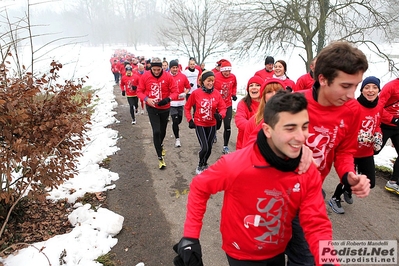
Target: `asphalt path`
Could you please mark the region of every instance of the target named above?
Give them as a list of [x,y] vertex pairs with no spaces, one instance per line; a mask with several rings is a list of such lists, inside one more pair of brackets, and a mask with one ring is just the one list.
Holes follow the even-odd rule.
[[[199,145],[194,130],[188,129],[188,123],[184,120],[180,126],[180,136],[182,147],[176,149],[170,121],[168,125],[167,134],[163,144],[166,149],[165,161],[167,166],[164,170],[158,170],[158,162],[152,139],[152,133],[147,114],[137,114],[137,124],[132,126],[127,99],[121,96],[120,89],[114,85],[114,91],[118,105],[115,109],[118,123],[110,126],[118,131],[120,138],[118,142],[119,151],[111,157],[110,170],[118,173],[120,178],[115,182],[116,188],[108,193],[107,202],[109,209],[125,217],[123,228],[117,237],[119,242],[112,250],[117,265],[133,266],[140,262],[144,262],[146,266],[171,265],[175,254],[171,247],[181,239],[185,216],[187,196],[190,182],[195,175],[195,169],[197,165]],[[346,213],[342,215],[332,212],[327,202],[333,193],[338,181],[337,174],[333,170],[325,181],[323,187],[327,194],[326,203],[328,214],[333,224],[334,240],[399,240],[399,195],[392,194],[384,190],[385,179],[379,176],[376,181],[376,186],[368,197],[364,199],[354,198],[354,204],[350,205],[342,203]],[[220,213],[223,195],[220,193],[212,196],[208,203],[200,239],[202,247],[204,265],[228,266],[225,253],[221,250],[221,239],[219,231]],[[214,144],[209,163],[215,162],[222,154],[222,130],[218,130],[217,135],[218,142]],[[234,150],[236,139],[237,130],[232,120],[232,133],[229,145],[230,149]]]

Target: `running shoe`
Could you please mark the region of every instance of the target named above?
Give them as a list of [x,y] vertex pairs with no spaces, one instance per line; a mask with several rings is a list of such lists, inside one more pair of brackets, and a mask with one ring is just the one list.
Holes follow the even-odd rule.
[[334,212],[340,214],[344,214],[345,212],[341,205],[341,199],[332,198],[329,200],[329,204]]

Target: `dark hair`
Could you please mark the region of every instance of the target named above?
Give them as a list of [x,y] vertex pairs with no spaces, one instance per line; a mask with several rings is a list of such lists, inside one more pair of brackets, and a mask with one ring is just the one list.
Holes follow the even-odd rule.
[[303,93],[291,93],[285,90],[278,90],[275,95],[268,100],[265,106],[264,113],[263,112],[264,118],[264,122],[273,128],[278,123],[279,119],[279,112],[288,112],[292,114],[298,113],[307,108],[307,101]]
[[331,84],[338,74],[338,71],[341,71],[347,74],[355,74],[361,72],[366,72],[368,68],[368,64],[367,59],[365,55],[362,51],[345,41],[336,41],[323,48],[321,52],[317,56],[317,62],[314,71],[314,77],[317,82],[320,74],[324,76],[327,80],[329,85]]

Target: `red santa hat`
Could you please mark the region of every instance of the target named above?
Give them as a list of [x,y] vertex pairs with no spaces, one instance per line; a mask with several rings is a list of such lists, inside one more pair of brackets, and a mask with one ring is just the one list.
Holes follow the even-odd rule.
[[227,61],[223,61],[221,64],[220,69],[221,72],[226,71],[230,71],[232,70],[232,66],[230,62],[226,60]]

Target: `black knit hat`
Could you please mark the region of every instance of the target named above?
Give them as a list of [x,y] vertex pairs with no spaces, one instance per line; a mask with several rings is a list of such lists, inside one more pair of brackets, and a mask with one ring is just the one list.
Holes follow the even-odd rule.
[[271,56],[267,56],[265,60],[265,65],[270,64],[274,64],[274,62],[275,62],[273,57]]
[[171,69],[172,67],[177,66],[178,68],[178,62],[175,60],[171,60],[169,64],[169,68]]

